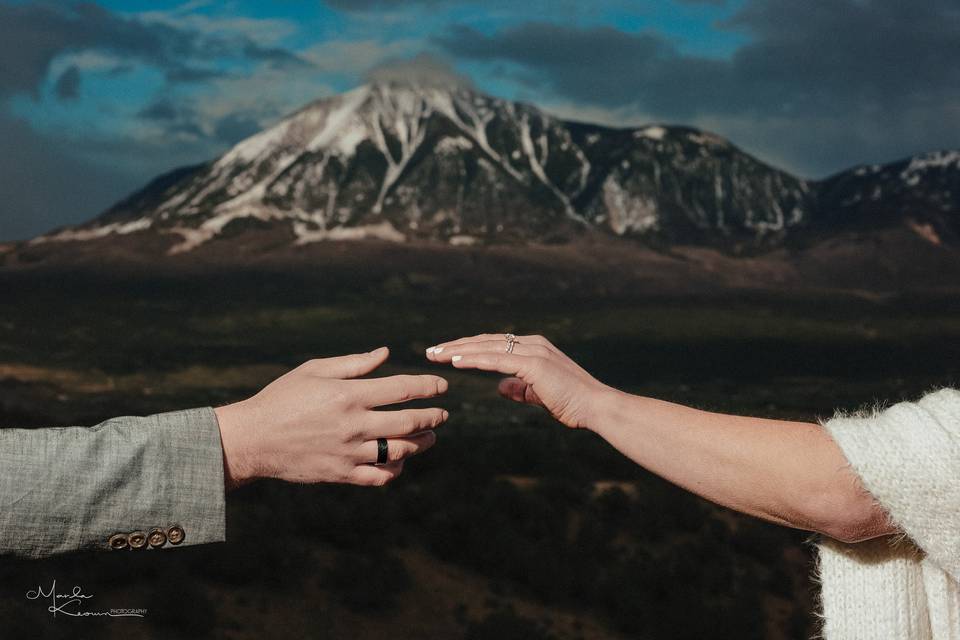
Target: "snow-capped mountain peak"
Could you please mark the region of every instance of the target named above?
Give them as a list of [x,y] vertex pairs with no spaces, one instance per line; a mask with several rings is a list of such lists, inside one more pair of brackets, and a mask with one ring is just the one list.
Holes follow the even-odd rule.
[[[285,227],[292,243],[301,244],[327,239],[438,240],[460,244],[501,239],[540,240],[579,233],[590,226],[614,234],[670,241],[719,243],[770,240],[809,223],[819,214],[821,185],[807,182],[763,164],[720,137],[695,129],[657,124],[628,130],[561,121],[530,105],[503,100],[464,88],[375,82],[309,104],[256,135],[243,140],[212,163],[163,176],[90,223],[38,238],[37,242],[96,239],[116,234],[160,232],[179,238],[171,252],[188,251],[255,226]],[[930,172],[959,175],[956,156],[928,154],[896,168],[899,183],[910,190]],[[858,180],[884,173],[861,170]]]

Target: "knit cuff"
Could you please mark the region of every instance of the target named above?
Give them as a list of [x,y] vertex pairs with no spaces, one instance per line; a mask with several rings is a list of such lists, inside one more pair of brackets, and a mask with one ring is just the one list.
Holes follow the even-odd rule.
[[960,392],[946,389],[928,395],[916,403],[901,403],[882,411],[866,415],[838,416],[823,425],[838,444],[867,491],[886,509],[895,523],[939,566],[956,580],[960,577]]

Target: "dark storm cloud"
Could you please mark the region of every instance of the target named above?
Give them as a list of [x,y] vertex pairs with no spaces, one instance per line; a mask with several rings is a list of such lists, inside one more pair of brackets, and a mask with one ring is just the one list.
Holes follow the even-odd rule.
[[94,4],[79,4],[65,7],[51,4],[0,4],[0,91],[0,97],[19,92],[36,93],[47,74],[52,60],[61,54],[86,50],[102,50],[163,69],[171,81],[195,79],[212,73],[203,64],[219,58],[230,57],[270,63],[275,66],[292,65],[302,66],[309,64],[292,53],[273,48],[265,48],[242,36],[225,37],[202,34],[158,23],[148,23],[114,14]]
[[[818,173],[839,168],[844,164],[947,145],[960,146],[960,64],[960,5],[942,0],[906,3],[895,0],[751,0],[723,27],[744,31],[752,38],[728,59],[712,59],[686,55],[666,39],[654,33],[629,33],[607,27],[578,28],[546,23],[527,23],[487,35],[466,27],[457,27],[435,40],[443,49],[463,59],[509,62],[541,78],[541,88],[581,103],[612,107],[632,106],[655,117],[670,120],[698,118],[721,122],[749,118],[754,128],[731,124],[730,131],[747,132],[755,148],[780,146],[779,157],[790,159],[793,141],[808,147],[801,157],[794,153],[794,167]],[[843,133],[844,147],[838,148],[832,139],[824,139],[817,148],[810,148],[811,126],[822,132]],[[783,123],[786,119],[793,124],[794,134]],[[782,140],[771,140],[774,128]]]
[[[126,193],[130,193],[161,173],[174,167],[195,164],[198,160],[211,157],[211,142],[202,131],[193,136],[179,136],[172,147],[163,140],[147,141],[118,137],[104,138],[91,131],[63,130],[40,133],[27,122],[0,109],[0,218],[0,241],[26,239],[60,226],[88,221],[114,203]],[[169,129],[189,130],[193,122],[173,120],[169,121]]]
[[84,221],[116,200],[118,191],[129,191],[142,182],[143,175],[130,176],[117,168],[100,166],[73,153],[63,141],[38,134],[25,122],[0,112],[0,138],[3,148],[13,151],[0,154],[0,234],[0,240],[27,238],[60,225]]
[[675,47],[661,36],[648,33],[630,34],[611,27],[578,28],[545,23],[528,23],[488,36],[467,27],[456,27],[448,34],[436,39],[450,53],[460,57],[483,60],[507,60],[537,71],[547,85],[557,93],[583,103],[617,106],[633,103],[641,99],[670,112],[677,116],[688,115],[696,103],[694,99],[725,70],[724,62],[682,57]]
[[764,111],[837,110],[849,104],[895,102],[928,96],[955,95],[960,78],[960,66],[948,62],[960,58],[960,14],[955,10],[904,12],[895,4],[847,2],[844,11],[817,5],[836,6],[837,2],[752,2],[730,22],[755,34],[757,40],[740,48],[730,61],[682,55],[674,45],[654,33],[628,33],[609,27],[581,28],[531,22],[488,36],[467,27],[458,27],[436,40],[449,52],[465,58],[509,61],[544,72],[545,81],[561,94],[580,100],[613,107],[635,102],[646,108],[661,109],[678,115],[701,110],[712,112],[753,108]]
[[79,92],[81,79],[80,71],[77,66],[71,64],[58,78],[55,85],[55,92],[58,98],[65,101],[75,99],[79,96]]
[[731,64],[731,86],[756,100],[800,111],[831,112],[855,106],[875,105],[882,109],[898,108],[917,101],[957,100],[960,83],[960,66],[953,63],[960,55],[960,4],[935,0],[905,3],[894,0],[846,0],[842,2],[819,0],[797,3],[786,0],[752,0],[730,22],[730,26],[743,28],[756,37],[755,41],[738,51]]

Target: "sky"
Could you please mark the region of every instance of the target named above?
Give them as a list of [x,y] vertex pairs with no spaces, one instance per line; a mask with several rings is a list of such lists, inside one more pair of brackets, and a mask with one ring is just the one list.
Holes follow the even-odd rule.
[[25,239],[62,225],[85,221],[164,171],[216,158],[232,145],[310,101],[345,91],[372,79],[431,79],[466,84],[491,95],[530,102],[560,117],[617,126],[634,126],[651,122],[697,126],[725,136],[765,161],[807,178],[820,178],[857,164],[892,161],[922,151],[960,147],[960,8],[956,0],[546,0],[278,0],[178,1],[112,0],[90,3],[0,1],[0,241]]

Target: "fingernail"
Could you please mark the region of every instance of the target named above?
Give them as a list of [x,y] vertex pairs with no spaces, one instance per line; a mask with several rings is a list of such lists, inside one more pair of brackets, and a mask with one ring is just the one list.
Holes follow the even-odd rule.
[[438,354],[442,352],[443,351],[443,347],[438,347],[440,346],[436,347],[433,347],[433,352],[434,354]]
[[445,421],[449,418],[449,412],[445,410],[443,410],[441,416],[442,414],[442,420]]
[[452,357],[452,362],[458,362],[462,360],[462,356],[458,355]]
[[435,349],[435,347],[430,347],[426,349],[426,353],[429,354],[430,354],[434,353]]

